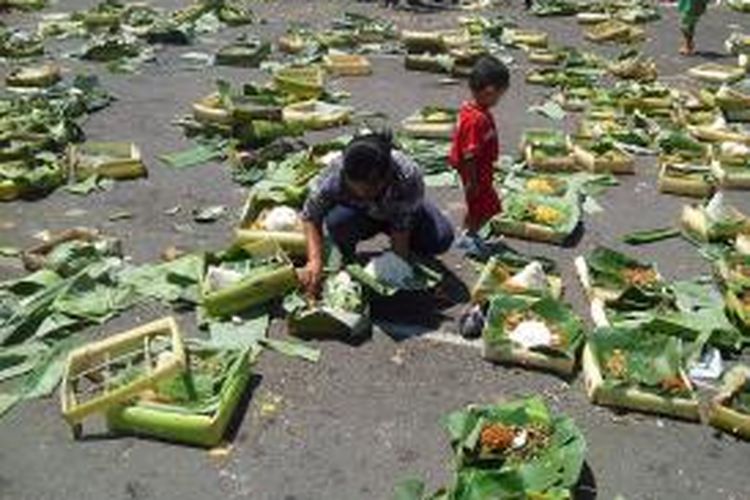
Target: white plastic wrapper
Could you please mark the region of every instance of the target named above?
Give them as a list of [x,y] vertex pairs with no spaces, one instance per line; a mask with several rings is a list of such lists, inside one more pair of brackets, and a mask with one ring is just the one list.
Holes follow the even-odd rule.
[[392,252],[386,252],[370,261],[365,268],[365,272],[377,280],[396,288],[406,288],[410,282],[414,280],[414,269],[408,262]]
[[300,220],[296,210],[287,206],[277,206],[270,210],[266,215],[262,223],[263,228],[268,231],[288,232],[293,231],[299,226]]
[[552,333],[546,325],[541,321],[522,321],[514,330],[509,333],[509,339],[527,349],[543,346],[551,346],[553,338]]
[[548,283],[547,278],[541,263],[537,261],[533,261],[508,280],[507,284],[515,288],[519,288],[525,290],[544,291],[548,291]]
[[725,203],[723,192],[717,191],[713,196],[706,206],[705,209],[706,214],[712,221],[720,221],[729,218],[730,214],[728,208]]

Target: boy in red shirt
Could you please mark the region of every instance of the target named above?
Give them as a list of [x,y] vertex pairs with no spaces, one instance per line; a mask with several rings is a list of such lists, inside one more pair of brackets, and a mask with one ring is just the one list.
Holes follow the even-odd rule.
[[472,99],[464,103],[461,108],[449,158],[449,162],[460,174],[465,194],[467,209],[464,221],[464,234],[457,242],[457,247],[468,252],[481,252],[482,242],[477,233],[488,220],[501,211],[501,201],[493,186],[493,170],[499,154],[499,144],[497,132],[491,110],[498,102],[509,86],[510,75],[507,67],[495,57],[485,55],[475,63],[468,82],[472,95]]

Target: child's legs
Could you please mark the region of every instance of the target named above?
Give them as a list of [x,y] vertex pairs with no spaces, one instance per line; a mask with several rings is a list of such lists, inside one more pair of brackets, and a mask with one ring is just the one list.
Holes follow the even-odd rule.
[[422,204],[415,214],[414,221],[410,235],[410,247],[412,251],[418,255],[425,256],[433,256],[444,253],[451,247],[454,237],[454,233],[452,225],[445,215],[439,210],[435,204],[428,200],[424,200]]
[[337,205],[329,212],[325,218],[325,225],[328,232],[332,239],[343,255],[345,260],[352,260],[356,252],[356,247],[359,242],[371,238],[377,234],[384,231],[385,227],[383,223],[371,218],[362,210],[342,205]]

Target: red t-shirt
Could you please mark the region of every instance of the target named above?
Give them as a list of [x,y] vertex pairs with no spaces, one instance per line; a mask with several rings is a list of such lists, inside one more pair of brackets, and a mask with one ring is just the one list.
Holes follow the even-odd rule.
[[473,158],[477,170],[476,177],[477,185],[471,197],[466,196],[467,210],[467,218],[474,226],[479,226],[501,211],[501,201],[493,185],[494,177],[493,172],[495,163],[499,156],[499,142],[495,122],[489,110],[479,107],[475,102],[466,102],[461,107],[449,157],[449,162],[459,173],[465,187],[470,180],[470,172],[462,167],[462,162],[467,158]]
[[449,161],[454,168],[460,170],[462,160],[468,157],[473,157],[480,172],[480,184],[482,175],[487,171],[491,174],[493,167],[499,156],[499,142],[495,122],[489,110],[481,108],[475,102],[466,102],[460,108],[457,127],[454,133],[452,147],[450,152]]

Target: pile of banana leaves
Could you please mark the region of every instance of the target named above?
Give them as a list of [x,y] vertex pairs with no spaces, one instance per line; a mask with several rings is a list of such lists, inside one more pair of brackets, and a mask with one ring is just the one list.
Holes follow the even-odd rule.
[[93,76],[78,76],[68,83],[62,82],[39,93],[25,94],[8,94],[0,96],[0,199],[9,200],[19,197],[44,195],[66,182],[68,173],[63,156],[68,145],[83,140],[83,133],[77,124],[77,120],[108,105],[113,98],[99,86],[97,78]]
[[[747,341],[746,337],[725,312],[725,302],[713,281],[700,278],[667,283],[653,265],[643,263],[625,254],[603,247],[598,247],[585,257],[586,277],[581,279],[588,287],[588,292],[593,305],[594,323],[600,326],[638,328],[644,331],[677,337],[685,341],[712,345],[723,350],[734,351],[740,349]],[[581,273],[580,261],[577,265]],[[600,301],[601,307],[597,305],[596,301]]]
[[444,423],[455,457],[455,474],[451,485],[431,495],[426,495],[424,484],[417,480],[406,481],[396,487],[395,498],[402,500],[467,500],[483,498],[529,498],[562,499],[571,498],[582,471],[586,449],[585,437],[568,416],[553,414],[541,398],[535,397],[500,404],[481,406],[473,405],[445,416]]

